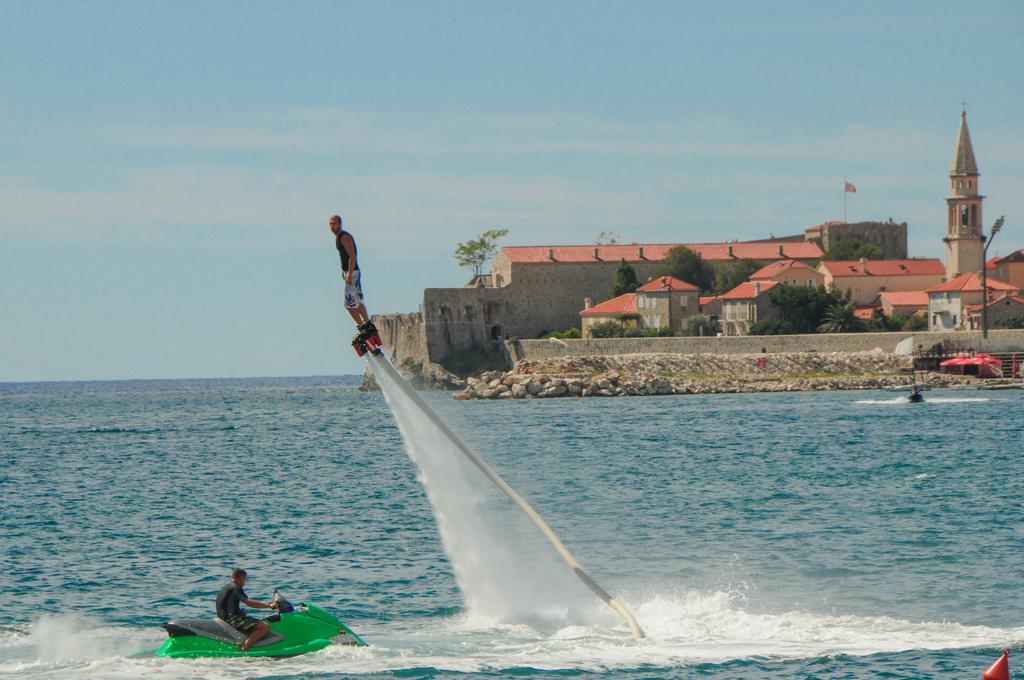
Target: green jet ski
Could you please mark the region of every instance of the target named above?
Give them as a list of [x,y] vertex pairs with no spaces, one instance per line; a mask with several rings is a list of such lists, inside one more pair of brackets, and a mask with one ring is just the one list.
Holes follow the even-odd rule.
[[240,650],[241,643],[246,639],[246,635],[236,630],[219,618],[181,620],[174,620],[162,625],[170,638],[155,652],[156,656],[177,658],[214,657],[289,657],[320,650],[332,644],[367,646],[360,637],[330,613],[312,604],[302,603],[294,607],[275,592],[276,613],[265,619],[271,631],[245,652]]

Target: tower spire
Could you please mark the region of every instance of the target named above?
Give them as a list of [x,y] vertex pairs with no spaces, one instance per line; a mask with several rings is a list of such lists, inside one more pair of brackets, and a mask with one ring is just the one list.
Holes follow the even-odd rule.
[[977,166],[966,121],[966,110],[964,109],[961,115],[961,123],[953,155],[951,166],[951,175],[958,175],[962,176],[978,174]]
[[961,111],[961,122],[953,154],[950,172],[950,195],[946,196],[947,208],[947,233],[944,239],[946,246],[946,272],[948,281],[965,272],[981,272],[985,236],[982,232],[982,208],[984,196],[979,193],[979,174],[966,120],[966,109]]

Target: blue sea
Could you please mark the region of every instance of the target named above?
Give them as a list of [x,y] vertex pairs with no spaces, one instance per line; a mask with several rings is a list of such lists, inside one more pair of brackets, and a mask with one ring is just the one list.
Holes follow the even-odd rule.
[[[26,678],[582,677],[675,678],[976,678],[1008,646],[1012,669],[1024,663],[1024,392],[934,391],[915,406],[888,391],[456,402],[443,392],[424,395],[435,410],[539,511],[592,577],[633,611],[647,637],[635,641],[624,622],[584,588],[535,529],[481,474],[408,421],[401,430],[381,393],[360,393],[350,378],[0,384],[0,672],[0,676]],[[171,660],[146,655],[166,638],[158,624],[172,618],[212,617],[214,597],[235,565],[249,569],[248,595],[267,599],[276,587],[292,602],[311,601],[335,613],[370,643],[366,648],[336,647],[290,659]]]

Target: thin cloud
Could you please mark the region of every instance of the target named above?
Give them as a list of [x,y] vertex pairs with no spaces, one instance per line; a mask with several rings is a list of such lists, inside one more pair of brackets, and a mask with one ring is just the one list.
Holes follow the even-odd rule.
[[[90,239],[217,245],[230,242],[269,247],[318,243],[324,214],[340,211],[397,247],[420,247],[443,234],[454,242],[489,226],[513,227],[517,239],[577,240],[580,232],[634,229],[641,241],[649,234],[700,232],[695,238],[738,238],[799,231],[817,222],[841,216],[840,182],[845,174],[861,191],[851,202],[851,213],[907,221],[942,221],[942,194],[952,140],[922,131],[878,130],[852,125],[824,139],[809,135],[781,140],[762,140],[725,117],[682,122],[664,121],[642,128],[604,119],[569,115],[464,117],[385,115],[337,109],[304,109],[275,114],[249,114],[223,124],[113,127],[97,132],[96,141],[129,149],[128,161],[116,166],[77,168],[92,178],[90,188],[57,187],[38,177],[0,176],[0,234],[38,242],[81,238],[85,225]],[[1007,214],[1024,207],[1013,189],[1019,183],[1013,154],[1023,149],[1013,140],[1000,150],[987,151],[985,189],[1004,203]],[[129,154],[161,148],[174,149],[174,154]],[[987,136],[975,142],[994,147]]]
[[830,137],[809,137],[777,141],[751,140],[755,132],[742,129],[729,120],[706,119],[685,123],[662,122],[644,127],[601,119],[568,115],[451,117],[375,114],[337,109],[311,109],[248,116],[225,123],[110,128],[98,134],[102,142],[152,148],[192,149],[198,151],[267,151],[289,153],[365,152],[379,154],[404,154],[412,156],[495,154],[518,156],[542,154],[558,155],[571,154],[661,158],[710,157],[737,159],[844,159],[853,162],[927,158],[948,142],[918,131],[878,131],[852,125]]

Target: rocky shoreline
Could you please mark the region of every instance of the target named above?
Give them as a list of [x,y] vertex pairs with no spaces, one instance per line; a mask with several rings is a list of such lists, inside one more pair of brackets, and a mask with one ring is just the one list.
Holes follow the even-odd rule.
[[[510,371],[485,373],[479,378],[469,378],[466,387],[454,394],[454,399],[526,399],[568,397],[601,397],[728,393],[842,390],[869,390],[911,385],[911,358],[875,350],[868,352],[745,354],[640,354],[575,357],[519,362]],[[929,373],[918,375],[918,380],[937,387],[955,384],[973,384],[976,378]]]

